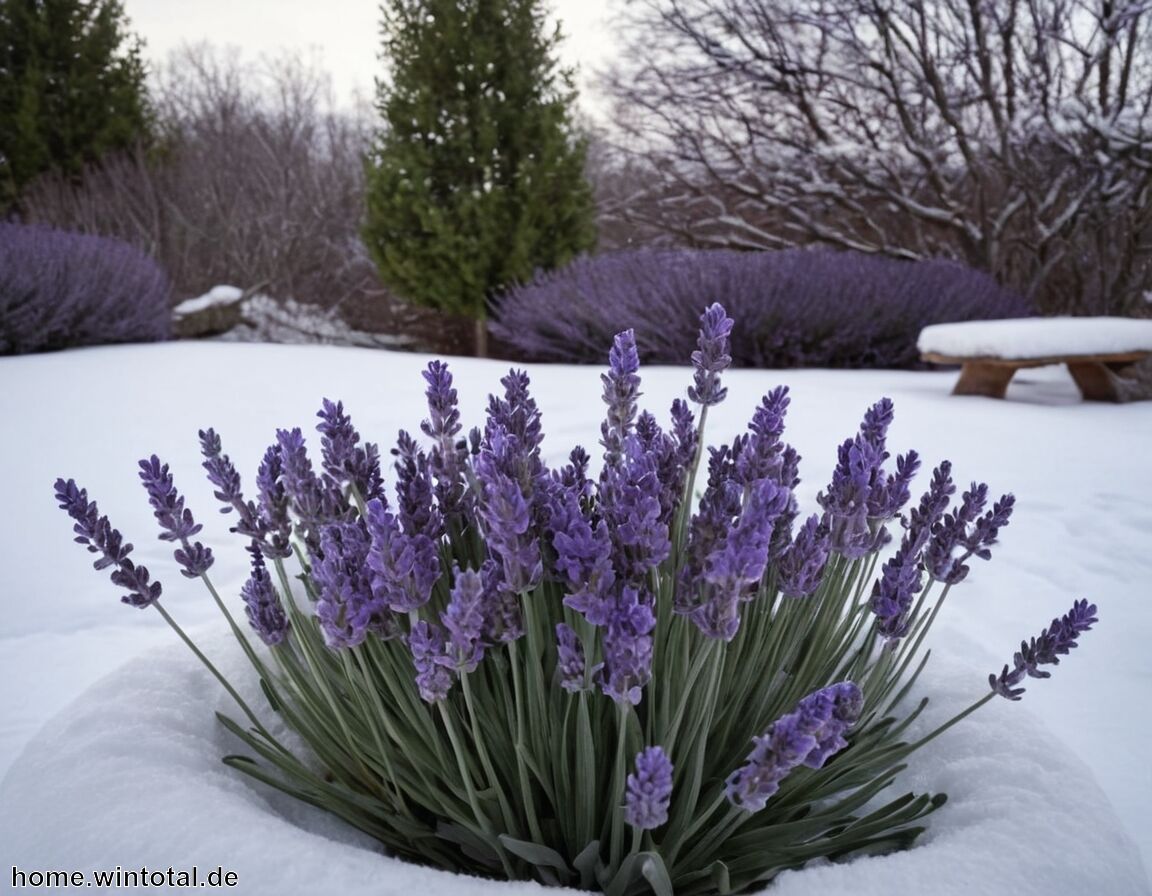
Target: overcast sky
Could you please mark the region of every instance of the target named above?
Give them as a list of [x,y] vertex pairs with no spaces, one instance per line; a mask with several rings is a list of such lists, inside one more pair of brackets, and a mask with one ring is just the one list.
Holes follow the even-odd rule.
[[[184,42],[197,43],[206,41],[220,46],[240,48],[244,59],[253,62],[260,53],[274,54],[284,48],[306,51],[318,50],[323,66],[331,73],[338,102],[348,102],[356,89],[371,97],[374,76],[378,74],[379,26],[378,0],[125,0],[124,5],[133,31],[145,39],[148,59],[162,63],[169,51]],[[551,7],[568,37],[560,53],[565,64],[580,66],[581,105],[588,111],[594,111],[589,81],[593,69],[610,59],[613,47],[608,12],[618,0],[551,0]]]

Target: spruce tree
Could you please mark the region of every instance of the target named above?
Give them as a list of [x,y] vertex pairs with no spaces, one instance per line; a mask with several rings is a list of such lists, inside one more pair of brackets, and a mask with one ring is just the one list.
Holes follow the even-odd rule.
[[0,210],[4,209],[24,185],[40,173],[56,168],[72,177],[109,151],[125,148],[148,134],[151,120],[139,39],[130,35],[120,0],[0,0]]
[[384,121],[367,164],[367,214],[364,236],[385,283],[400,296],[418,304],[471,316],[477,321],[477,354],[483,354],[487,302],[502,288],[530,277],[536,269],[556,268],[595,243],[593,194],[584,176],[585,142],[576,132],[571,114],[575,96],[571,72],[560,67],[556,58],[559,29],[547,31],[541,0],[384,0],[382,36],[389,77],[378,84],[377,108]]

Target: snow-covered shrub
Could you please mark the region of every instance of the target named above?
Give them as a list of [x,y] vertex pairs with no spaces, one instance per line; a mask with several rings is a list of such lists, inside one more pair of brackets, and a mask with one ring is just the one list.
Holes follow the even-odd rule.
[[[365,830],[395,855],[457,871],[628,894],[742,893],[805,861],[907,847],[945,797],[888,791],[911,753],[993,698],[1019,699],[1024,676],[1042,677],[1095,621],[1095,607],[1082,600],[1021,649],[968,708],[916,739],[907,734],[928,701],[915,695],[924,639],[952,587],[967,577],[972,557],[986,559],[1013,510],[1010,494],[989,505],[987,486],[974,484],[957,499],[948,462],[939,464],[919,505],[907,506],[920,459],[912,450],[890,462],[886,441],[894,407],[881,399],[844,443],[818,512],[802,520],[796,498],[798,456],[782,439],[789,398],[785,387],[764,395],[745,434],[705,453],[703,435],[709,408],[724,400],[730,321],[718,304],[704,313],[687,400],[674,401],[668,428],[637,408],[639,360],[631,331],[616,336],[603,379],[602,463],[577,446],[562,469],[549,470],[541,458],[541,417],[521,370],[506,375],[503,395],[490,397],[485,426],[465,434],[450,373],[441,361],[428,364],[425,445],[402,431],[396,448],[395,497],[387,499],[376,445],[362,442],[340,403],[323,402],[318,466],[312,465],[301,429],[280,430],[259,467],[252,499],[213,429],[199,434],[207,477],[251,552],[251,575],[240,593],[254,638],[245,635],[208,576],[214,559],[167,466],[154,456],[140,462],[140,479],[183,576],[204,580],[260,678],[269,705],[258,712],[200,655],[239,704],[246,721],[219,718],[253,753],[223,761]],[[131,548],[75,481],[59,479],[55,494],[78,536],[136,608],[153,607],[188,641],[161,601],[161,585],[130,558]],[[307,756],[291,751],[265,724],[274,712],[312,748]]]
[[1000,287],[988,276],[947,259],[913,262],[857,253],[794,249],[775,252],[700,251],[696,250],[630,251],[581,258],[562,270],[539,276],[530,284],[509,291],[499,302],[492,331],[525,357],[535,360],[593,362],[614,334],[632,325],[642,360],[655,363],[683,363],[693,348],[699,307],[720,300],[742,324],[732,341],[733,364],[752,367],[907,368],[919,366],[916,339],[922,326],[951,321],[1029,316],[1034,312],[1022,297]]
[[18,354],[94,344],[165,340],[170,333],[169,284],[164,273],[155,262],[140,251],[118,240],[65,232],[44,227],[0,222],[0,354]]

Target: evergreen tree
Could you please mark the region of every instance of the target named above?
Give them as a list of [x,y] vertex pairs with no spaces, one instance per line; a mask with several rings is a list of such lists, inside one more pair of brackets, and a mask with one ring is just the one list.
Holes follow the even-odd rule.
[[54,168],[77,177],[84,166],[112,150],[124,148],[149,132],[150,118],[140,40],[130,35],[120,0],[0,0],[0,210],[6,206],[26,183],[40,173]]
[[574,132],[571,109],[575,96],[570,72],[559,67],[555,53],[560,37],[559,28],[547,34],[541,0],[387,0],[382,8],[384,57],[389,65],[389,79],[378,84],[377,108],[385,122],[367,164],[367,217],[364,235],[385,283],[401,296],[419,304],[471,316],[477,321],[477,353],[483,355],[486,303],[500,288],[531,276],[537,268],[555,268],[595,243],[593,196],[584,175],[585,141]]

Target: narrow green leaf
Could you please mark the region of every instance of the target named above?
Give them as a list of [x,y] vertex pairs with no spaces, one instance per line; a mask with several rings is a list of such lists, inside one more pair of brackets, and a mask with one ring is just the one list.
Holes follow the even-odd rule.
[[508,851],[538,867],[551,868],[561,872],[566,882],[572,875],[569,865],[559,853],[549,847],[533,842],[516,839],[501,833],[498,838]]

